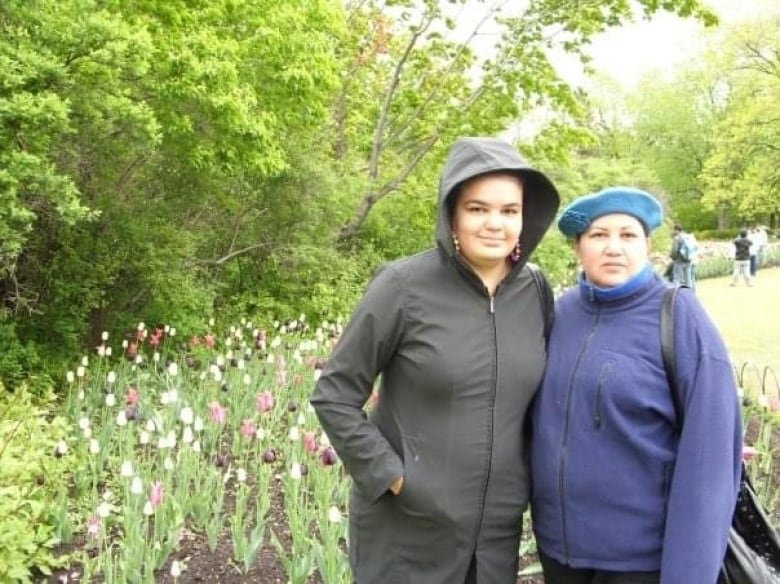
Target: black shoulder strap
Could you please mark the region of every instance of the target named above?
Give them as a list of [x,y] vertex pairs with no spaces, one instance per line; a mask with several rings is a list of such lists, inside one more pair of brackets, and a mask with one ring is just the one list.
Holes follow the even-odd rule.
[[541,305],[542,314],[544,321],[544,330],[545,342],[549,341],[549,337],[554,318],[554,300],[552,291],[548,281],[538,266],[528,261],[527,266],[536,286]]
[[678,432],[682,432],[683,416],[682,398],[677,381],[676,356],[674,346],[674,311],[676,299],[680,286],[669,287],[665,292],[662,303],[660,329],[662,357],[674,405]]

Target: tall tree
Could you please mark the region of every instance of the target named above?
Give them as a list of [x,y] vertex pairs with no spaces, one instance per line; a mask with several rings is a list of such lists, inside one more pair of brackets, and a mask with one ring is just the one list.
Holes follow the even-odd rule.
[[[623,0],[604,0],[573,5],[559,0],[537,0],[519,7],[516,3],[497,1],[488,4],[457,0],[446,5],[434,0],[408,0],[382,4],[373,0],[347,2],[353,39],[344,49],[344,71],[341,94],[335,107],[333,149],[349,176],[357,177],[352,194],[353,211],[344,217],[338,236],[346,240],[357,233],[376,204],[388,195],[403,192],[408,180],[441,157],[442,149],[460,134],[497,134],[533,108],[539,106],[577,116],[579,109],[571,88],[560,79],[550,61],[549,52],[557,48],[586,58],[585,50],[592,36],[631,17],[633,7]],[[641,14],[650,15],[662,9],[712,22],[715,17],[696,0],[642,1],[637,3]],[[492,50],[480,54],[473,48],[474,40],[487,33],[497,38]],[[460,10],[471,15],[466,33],[457,41],[454,32]]]

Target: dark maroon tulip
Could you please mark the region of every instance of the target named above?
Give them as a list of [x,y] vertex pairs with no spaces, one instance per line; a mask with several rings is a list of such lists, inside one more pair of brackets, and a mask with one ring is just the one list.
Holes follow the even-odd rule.
[[276,450],[273,448],[269,448],[264,451],[263,457],[263,461],[266,463],[272,463],[276,461],[277,457]]
[[314,369],[317,370],[323,370],[326,364],[326,359],[324,359],[320,358],[315,361],[314,365]]
[[235,368],[238,366],[238,359],[234,357],[230,359],[230,365]]
[[288,412],[294,412],[298,410],[298,403],[295,401],[290,401],[287,406]]
[[308,473],[308,468],[306,464],[301,464],[300,466],[300,470],[301,476],[306,476]]
[[126,408],[125,416],[128,421],[132,421],[140,419],[140,414],[137,406],[131,406]]
[[230,458],[228,454],[220,453],[215,456],[214,462],[217,467],[225,467],[229,464]]
[[320,460],[323,465],[327,466],[331,466],[337,463],[338,457],[333,447],[328,446],[321,452],[320,456]]
[[227,382],[223,382],[221,385],[221,390],[224,392],[228,392],[229,390],[229,386]]

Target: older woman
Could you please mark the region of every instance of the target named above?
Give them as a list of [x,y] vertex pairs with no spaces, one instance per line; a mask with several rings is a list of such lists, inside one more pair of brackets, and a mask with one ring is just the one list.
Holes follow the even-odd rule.
[[681,584],[715,584],[724,554],[739,482],[741,454],[741,415],[730,361],[723,340],[692,292],[682,289],[675,310],[674,342],[684,417],[682,430],[677,425],[674,403],[662,358],[660,335],[661,304],[667,285],[654,273],[648,261],[650,233],[662,223],[662,208],[656,199],[643,191],[620,187],[579,198],[565,209],[557,226],[571,240],[583,270],[578,285],[556,303],[555,325],[550,339],[548,368],[533,411],[532,472],[533,482],[532,512],[535,532],[547,584],[646,583]]
[[[521,515],[528,502],[529,484],[523,425],[527,408],[541,380],[545,358],[544,321],[538,288],[526,261],[553,219],[558,207],[558,192],[544,175],[530,167],[507,142],[486,138],[466,138],[455,143],[441,177],[436,249],[387,264],[373,279],[321,375],[311,401],[324,428],[353,479],[349,519],[349,551],[354,577],[359,584],[405,583],[410,584],[512,584],[516,581]],[[382,374],[378,404],[367,418],[363,409],[378,375]]]

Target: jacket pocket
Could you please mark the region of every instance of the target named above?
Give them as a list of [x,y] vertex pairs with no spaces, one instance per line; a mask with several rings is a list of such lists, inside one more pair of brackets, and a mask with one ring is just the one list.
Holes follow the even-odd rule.
[[402,436],[404,475],[404,480],[401,492],[393,498],[398,508],[408,516],[423,519],[431,519],[435,516],[438,509],[434,499],[431,495],[431,478],[426,471],[427,465],[426,456],[420,440],[409,436]]
[[610,361],[603,364],[597,380],[595,395],[594,414],[594,426],[596,430],[600,430],[603,423],[603,404],[604,398],[603,394],[605,390],[604,386],[610,377],[614,368],[614,361]]

